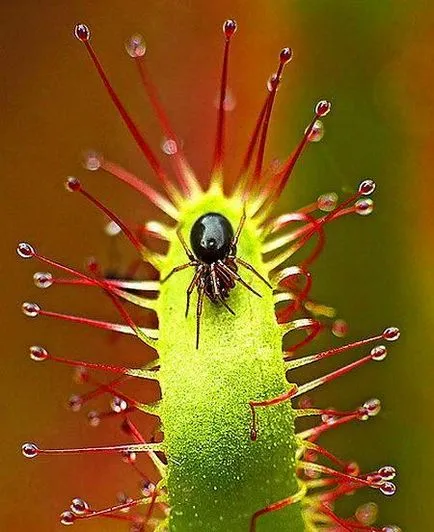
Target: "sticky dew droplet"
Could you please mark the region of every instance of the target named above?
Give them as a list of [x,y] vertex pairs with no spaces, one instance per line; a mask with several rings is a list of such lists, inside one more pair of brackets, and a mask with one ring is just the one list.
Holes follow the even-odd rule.
[[372,199],[368,198],[366,199],[359,199],[355,204],[355,211],[358,215],[365,216],[366,216],[372,213],[374,209],[374,203]]
[[35,251],[33,247],[29,244],[25,242],[20,242],[22,243],[19,243],[16,250],[18,255],[22,258],[27,259],[34,257],[35,253]]
[[383,334],[383,338],[388,341],[395,341],[399,339],[400,335],[400,330],[396,327],[389,327],[384,330]]
[[83,402],[82,397],[76,394],[72,394],[69,398],[67,402],[67,405],[69,409],[73,412],[77,412],[81,409]]
[[76,519],[76,516],[70,511],[64,511],[60,516],[60,521],[62,525],[69,526],[74,524]]
[[373,348],[370,353],[373,360],[376,361],[381,361],[385,359],[387,355],[387,349],[384,345],[380,345]]
[[24,443],[22,446],[22,454],[27,458],[31,459],[36,457],[39,453],[39,449],[36,444],[28,442],[29,443]]
[[290,47],[286,47],[281,50],[279,55],[280,61],[282,64],[286,64],[292,60],[293,56],[293,51]]
[[74,498],[71,503],[70,507],[71,511],[74,514],[78,516],[86,514],[89,510],[89,506],[87,502],[80,498]]
[[110,406],[112,410],[116,413],[120,413],[124,411],[128,408],[128,404],[124,399],[117,397],[113,397],[110,403]]
[[146,52],[146,44],[142,35],[138,34],[134,34],[126,41],[125,46],[127,52],[130,57],[134,58],[143,57]]
[[331,192],[329,193],[325,193],[318,197],[317,202],[318,209],[324,212],[330,212],[334,210],[336,208],[338,200],[338,196],[335,192]]
[[[324,126],[322,121],[318,120],[316,120],[308,136],[308,141],[311,142],[317,142],[321,141],[324,136],[325,132]],[[307,130],[305,130],[306,134]]]
[[36,303],[24,302],[22,305],[22,310],[25,315],[29,317],[35,317],[39,316],[40,308]]
[[367,179],[363,181],[362,181],[359,186],[359,192],[361,195],[368,196],[372,194],[375,191],[376,187],[376,183],[371,179]]
[[396,492],[396,486],[394,483],[390,482],[386,482],[382,484],[381,484],[379,488],[381,492],[382,493],[387,496],[393,496]]
[[375,417],[380,412],[381,408],[381,401],[377,398],[373,398],[366,401],[365,402],[362,407],[366,412],[369,417]]
[[101,419],[99,414],[97,411],[93,410],[94,411],[90,411],[87,416],[88,422],[91,427],[97,427],[100,425],[101,421]]
[[349,328],[348,324],[345,320],[341,319],[338,319],[333,322],[331,330],[333,335],[339,338],[343,338],[344,337],[348,334]]
[[385,481],[389,481],[393,480],[396,476],[396,469],[392,466],[383,466],[377,471],[380,475]]
[[36,272],[33,276],[33,280],[36,287],[43,289],[49,288],[53,283],[53,278],[51,273],[47,272]]
[[327,100],[321,100],[316,104],[315,109],[315,114],[319,117],[324,117],[330,112],[331,108],[331,102]]
[[232,19],[227,19],[223,24],[223,32],[225,36],[226,39],[230,39],[236,31],[237,29],[237,25],[236,21]]
[[78,178],[71,176],[69,176],[66,181],[65,183],[65,187],[67,191],[71,192],[75,192],[80,190],[81,186],[81,184]]
[[359,506],[355,512],[355,516],[358,522],[365,526],[372,525],[376,520],[378,516],[378,505],[372,502],[367,503]]
[[90,171],[97,171],[101,166],[103,162],[103,157],[98,153],[94,151],[89,151],[84,154],[82,163],[84,168]]
[[90,39],[91,33],[89,27],[85,24],[81,23],[77,23],[74,29],[74,34],[77,39],[83,42],[89,41]]
[[38,362],[47,360],[49,356],[47,351],[44,347],[34,345],[30,347],[29,352],[30,358],[34,361]]
[[127,463],[131,464],[135,462],[137,457],[136,453],[128,451],[122,451],[121,456],[122,454],[122,460],[126,463]]
[[169,156],[174,155],[178,152],[178,147],[176,141],[172,139],[163,139],[162,143],[161,144],[161,149],[165,154]]
[[116,222],[112,221],[111,221],[106,224],[104,228],[104,232],[109,236],[111,237],[116,236],[121,233],[122,229],[121,228]]

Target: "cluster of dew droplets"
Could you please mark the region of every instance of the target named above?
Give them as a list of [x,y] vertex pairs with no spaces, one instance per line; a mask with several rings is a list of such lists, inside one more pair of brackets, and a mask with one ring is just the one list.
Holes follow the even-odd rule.
[[74,498],[71,503],[70,510],[64,511],[60,516],[60,521],[62,525],[68,526],[74,524],[77,518],[84,516],[90,512],[90,507],[88,503],[84,500],[80,498]]

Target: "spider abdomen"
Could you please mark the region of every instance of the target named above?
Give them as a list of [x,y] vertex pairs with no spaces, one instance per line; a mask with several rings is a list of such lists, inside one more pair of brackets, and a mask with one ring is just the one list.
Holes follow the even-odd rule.
[[230,248],[234,233],[232,226],[228,219],[224,216],[220,214],[211,212],[199,217],[194,224],[190,233],[190,240],[193,251],[196,257],[201,261],[211,265],[219,260],[224,260],[230,252]]

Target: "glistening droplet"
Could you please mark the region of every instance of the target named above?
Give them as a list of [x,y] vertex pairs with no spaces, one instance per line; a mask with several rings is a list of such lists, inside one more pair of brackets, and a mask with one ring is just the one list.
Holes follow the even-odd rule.
[[29,244],[24,242],[18,244],[17,249],[17,254],[22,258],[26,259],[31,258],[35,255],[35,251],[33,247]]
[[146,43],[145,43],[142,35],[138,34],[135,34],[126,41],[125,45],[127,53],[133,58],[141,57],[145,55],[146,51]]
[[43,361],[47,359],[48,358],[48,354],[47,350],[40,346],[35,345],[30,347],[30,358],[35,361]]
[[25,315],[29,317],[37,317],[40,311],[40,307],[37,304],[28,302],[24,302],[22,305],[22,310]]
[[34,443],[26,443],[22,445],[22,453],[25,457],[30,459],[34,458],[38,455],[39,449]]
[[44,288],[49,288],[53,283],[53,278],[51,273],[47,272],[36,272],[33,276],[34,284],[39,288],[46,289]]

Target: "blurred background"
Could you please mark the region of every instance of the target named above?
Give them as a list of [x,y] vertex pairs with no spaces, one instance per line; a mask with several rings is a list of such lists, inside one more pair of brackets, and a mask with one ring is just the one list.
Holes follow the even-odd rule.
[[[61,531],[58,516],[75,496],[82,496],[98,508],[113,504],[118,491],[136,495],[138,477],[116,456],[43,457],[30,463],[20,455],[21,442],[34,440],[46,447],[98,445],[127,441],[112,418],[92,429],[85,419],[88,409],[107,409],[107,397],[74,414],[64,406],[72,393],[86,389],[73,382],[71,369],[50,363],[36,365],[27,358],[28,345],[41,344],[57,355],[136,366],[151,357],[132,338],[113,340],[111,334],[41,318],[33,321],[21,315],[20,302],[38,300],[44,308],[114,320],[115,314],[98,291],[58,287],[41,293],[32,283],[32,274],[42,268],[34,262],[19,261],[14,251],[18,241],[28,240],[44,253],[75,267],[83,267],[87,257],[97,256],[105,267],[123,273],[134,255],[124,241],[114,242],[103,233],[104,218],[78,196],[64,194],[63,183],[67,175],[78,175],[93,193],[128,220],[146,220],[159,215],[154,208],[109,177],[85,171],[81,166],[82,150],[97,149],[154,184],[153,178],[103,90],[82,45],[71,36],[76,21],[91,25],[94,45],[122,98],[157,149],[162,139],[123,44],[135,31],[143,34],[148,45],[148,63],[185,150],[200,178],[205,180],[210,167],[222,46],[221,23],[228,17],[237,18],[239,29],[233,43],[229,80],[236,107],[228,115],[228,180],[236,168],[264,95],[265,82],[275,68],[279,48],[291,45],[295,54],[279,92],[268,149],[268,158],[287,156],[310,119],[314,103],[323,97],[333,100],[332,113],[325,119],[325,138],[307,150],[278,206],[279,212],[308,203],[323,192],[335,191],[345,198],[365,176],[376,178],[375,212],[367,218],[352,216],[328,227],[326,249],[314,268],[313,297],[334,306],[350,326],[349,339],[358,339],[394,324],[402,329],[401,341],[390,348],[390,356],[381,364],[371,364],[311,395],[317,405],[352,408],[371,397],[381,397],[384,408],[370,423],[350,425],[323,439],[328,448],[346,459],[356,459],[365,471],[390,463],[399,469],[397,496],[390,499],[365,491],[346,501],[341,510],[349,516],[362,501],[374,500],[380,504],[380,523],[395,523],[412,532],[432,529],[431,505],[433,412],[431,348],[434,330],[429,321],[433,312],[433,165],[434,57],[433,36],[434,8],[429,2],[396,0],[224,0],[214,3],[195,0],[32,2],[1,2],[1,150],[2,280],[2,389],[5,402],[1,446],[1,492],[0,529],[11,531]],[[76,524],[81,531],[126,530],[122,523],[108,520]],[[130,389],[143,401],[156,390]],[[313,349],[341,342],[327,335]],[[148,438],[153,428],[139,417],[138,422]]]

